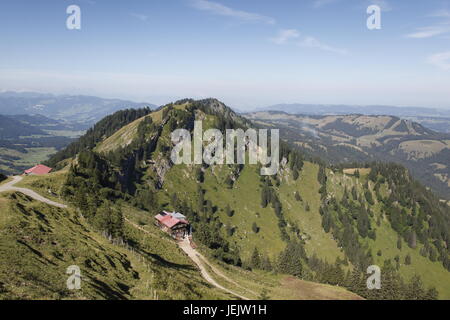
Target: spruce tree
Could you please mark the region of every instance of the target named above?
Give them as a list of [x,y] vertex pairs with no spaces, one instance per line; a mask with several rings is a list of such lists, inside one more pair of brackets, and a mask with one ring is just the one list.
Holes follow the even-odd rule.
[[311,210],[310,207],[309,203],[307,202],[305,205],[305,211],[308,212]]
[[412,261],[411,262],[411,257],[408,253],[407,256],[405,258],[405,265],[410,265]]
[[252,226],[252,230],[255,234],[259,232],[260,230],[261,229],[257,226],[256,222],[253,222]]
[[297,277],[301,277],[303,272],[302,258],[304,254],[299,243],[294,241],[290,241],[284,250],[280,253],[278,261],[278,271],[281,273],[293,275]]
[[411,231],[409,235],[408,243],[409,247],[415,249],[417,245],[417,236],[415,232],[416,231]]
[[252,269],[261,269],[261,258],[258,249],[255,247],[251,257],[250,265]]
[[273,267],[270,259],[269,256],[265,255],[264,255],[261,260],[261,269],[265,271],[272,271],[273,269]]
[[258,298],[260,300],[269,300],[270,298],[268,294],[268,293],[267,289],[263,288]]
[[397,242],[397,247],[400,251],[402,248],[402,240],[400,236],[399,235]]
[[268,191],[267,187],[263,187],[261,191],[261,206],[262,208],[266,208],[267,207],[269,202]]
[[294,169],[293,172],[293,180],[296,181],[299,177],[299,173],[297,169]]
[[225,211],[227,215],[227,216],[232,217],[234,215],[234,211],[232,210],[231,209],[229,205],[230,204],[227,204],[225,210]]

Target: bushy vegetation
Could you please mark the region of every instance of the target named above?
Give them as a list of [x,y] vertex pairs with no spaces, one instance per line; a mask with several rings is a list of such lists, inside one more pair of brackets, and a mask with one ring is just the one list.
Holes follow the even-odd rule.
[[99,231],[103,233],[108,237],[121,239],[123,235],[123,218],[120,209],[114,207],[110,204],[122,196],[119,186],[118,177],[105,160],[90,150],[80,152],[78,156],[78,164],[71,167],[69,171],[67,179],[62,191],[62,195],[81,211],[82,215]]
[[381,181],[389,185],[390,193],[388,197],[383,197],[378,193],[379,201],[383,204],[383,208],[390,222],[392,227],[404,240],[412,248],[416,248],[418,241],[424,245],[421,254],[428,257],[433,261],[440,260],[446,269],[450,271],[450,261],[449,257],[450,247],[450,211],[448,205],[440,201],[437,197],[418,182],[414,180],[404,168],[398,165],[377,163],[372,165],[372,169],[369,175],[368,179],[375,183],[375,190]]
[[149,108],[144,108],[142,109],[130,109],[119,111],[111,115],[106,117],[100,121],[92,128],[88,130],[86,134],[63,150],[51,157],[46,163],[52,167],[57,167],[57,164],[61,161],[75,156],[80,152],[88,149],[90,150],[94,148],[97,143],[103,139],[108,137],[125,125],[152,112]]
[[[354,266],[354,273],[358,270],[364,270],[370,265],[374,264],[374,258],[370,247],[365,246],[363,239],[369,239],[376,240],[376,228],[380,226],[381,215],[377,217],[375,226],[371,221],[376,219],[372,208],[375,204],[375,198],[379,204],[382,215],[388,219],[393,230],[398,233],[397,249],[402,250],[402,239],[407,243],[409,247],[415,249],[420,241],[423,245],[420,253],[434,262],[438,256],[444,267],[448,270],[448,231],[450,227],[448,212],[449,208],[412,178],[404,167],[394,164],[372,163],[366,167],[370,169],[362,188],[362,196],[353,185],[351,195],[345,187],[341,199],[329,194],[322,198],[321,212],[324,230],[331,233],[345,252],[350,261]],[[415,298],[421,299],[437,297],[436,288],[430,288],[427,292],[423,287],[422,280],[417,276],[413,277],[410,283],[406,284],[398,272],[400,267],[400,258],[396,256],[396,267],[389,258],[384,261],[384,270],[387,282],[386,286],[396,286],[397,292],[382,291],[375,295],[368,291],[352,291],[370,298],[406,299]],[[404,265],[411,265],[411,257],[409,253],[405,258]],[[318,180],[326,187],[326,180],[321,173]],[[383,195],[380,189],[382,185],[387,186],[388,193]],[[355,178],[362,179],[358,170],[355,170]],[[382,251],[378,250],[377,256],[382,257]],[[349,282],[348,287],[355,290]],[[362,277],[362,271],[360,271],[358,277]],[[395,285],[388,282],[394,281]],[[373,190],[376,196],[372,195]],[[372,189],[369,184],[373,185]]]

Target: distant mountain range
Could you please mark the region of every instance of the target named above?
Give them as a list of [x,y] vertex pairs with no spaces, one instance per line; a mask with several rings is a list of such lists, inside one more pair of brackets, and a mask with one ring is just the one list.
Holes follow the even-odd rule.
[[6,115],[31,114],[39,114],[54,119],[72,123],[77,125],[77,130],[85,130],[107,115],[114,113],[116,111],[131,108],[139,108],[146,107],[155,108],[155,105],[148,103],[139,103],[125,100],[115,99],[105,99],[93,96],[75,95],[57,95],[28,92],[4,92],[0,94],[0,114]]
[[391,106],[369,105],[365,106],[347,105],[332,105],[310,104],[278,104],[270,106],[256,109],[255,112],[260,111],[280,111],[292,114],[317,115],[347,115],[351,114],[370,115],[390,115],[417,122],[430,129],[437,131],[450,133],[450,110],[434,108],[414,107],[401,107]]
[[443,197],[448,198],[450,194],[450,170],[449,166],[450,152],[450,134],[432,131],[418,123],[393,116],[337,115],[320,116],[316,115],[295,115],[277,111],[269,111],[267,112],[257,112],[245,114],[245,116],[262,126],[270,128],[279,128],[282,138],[306,152],[335,164],[339,163],[369,161],[388,161],[400,163],[408,168],[416,178],[439,193]]
[[266,107],[260,108],[257,111],[266,111],[270,110],[277,111],[282,111],[287,113],[298,114],[325,115],[324,114],[336,115],[343,114],[354,114],[377,115],[389,115],[401,117],[410,116],[416,116],[425,117],[429,116],[434,117],[450,117],[450,110],[434,108],[414,107],[399,107],[393,106],[371,105],[364,106],[350,105],[332,105],[310,104],[278,104]]

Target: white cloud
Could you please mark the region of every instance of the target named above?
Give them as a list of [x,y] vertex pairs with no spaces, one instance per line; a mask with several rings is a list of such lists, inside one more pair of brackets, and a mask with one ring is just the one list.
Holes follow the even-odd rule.
[[138,19],[142,21],[146,21],[148,20],[148,16],[146,15],[134,13],[130,13],[131,16]]
[[448,52],[443,52],[430,55],[427,60],[427,62],[431,64],[444,70],[450,70],[450,51],[446,51]]
[[446,18],[450,18],[450,11],[442,9],[443,10],[439,10],[431,14],[430,13],[430,17],[437,17]]
[[284,30],[280,30],[279,34],[274,38],[269,39],[274,43],[279,44],[284,44],[288,42],[289,40],[297,38],[301,35],[300,34],[296,29],[282,29]]
[[315,48],[326,51],[342,55],[344,55],[348,54],[348,51],[344,49],[333,47],[325,44],[321,42],[315,38],[310,36],[306,36],[302,41],[298,43],[299,46],[304,47],[311,48]]
[[[342,55],[348,54],[348,51],[344,49],[334,47],[323,43],[314,37],[310,36],[304,36],[300,37],[300,32],[295,29],[284,29],[279,31],[278,35],[276,37],[269,39],[274,43],[280,45],[291,43],[301,47],[308,48],[314,48]],[[300,40],[294,40],[298,38]]]
[[411,38],[421,39],[424,38],[428,38],[432,37],[446,33],[450,31],[450,27],[441,25],[437,25],[433,26],[430,26],[426,27],[418,28],[416,32],[406,35],[406,37]]
[[259,22],[269,24],[274,24],[277,22],[273,18],[258,14],[239,10],[236,10],[216,2],[204,0],[191,0],[191,4],[194,8],[212,13],[218,15],[230,17],[238,19],[242,21],[251,22]]
[[418,28],[417,27],[416,32],[411,33],[406,35],[406,37],[411,38],[419,39],[428,38],[445,34],[450,32],[450,11],[446,10],[438,10],[428,15],[428,17],[437,18],[443,18],[440,22],[429,26]]

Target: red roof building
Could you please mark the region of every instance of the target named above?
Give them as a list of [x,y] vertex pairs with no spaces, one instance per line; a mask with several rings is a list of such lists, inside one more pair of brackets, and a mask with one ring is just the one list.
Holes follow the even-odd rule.
[[27,175],[42,175],[50,173],[52,170],[52,168],[50,168],[44,165],[40,165],[40,164],[34,167],[24,171],[24,174]]
[[189,222],[184,218],[180,218],[184,215],[173,213],[163,212],[155,216],[157,226],[177,239],[181,239],[190,234],[190,227]]
[[170,215],[167,215],[163,216],[160,214],[158,214],[155,218],[163,225],[168,228],[171,229],[178,224],[190,224],[185,220],[175,218]]

